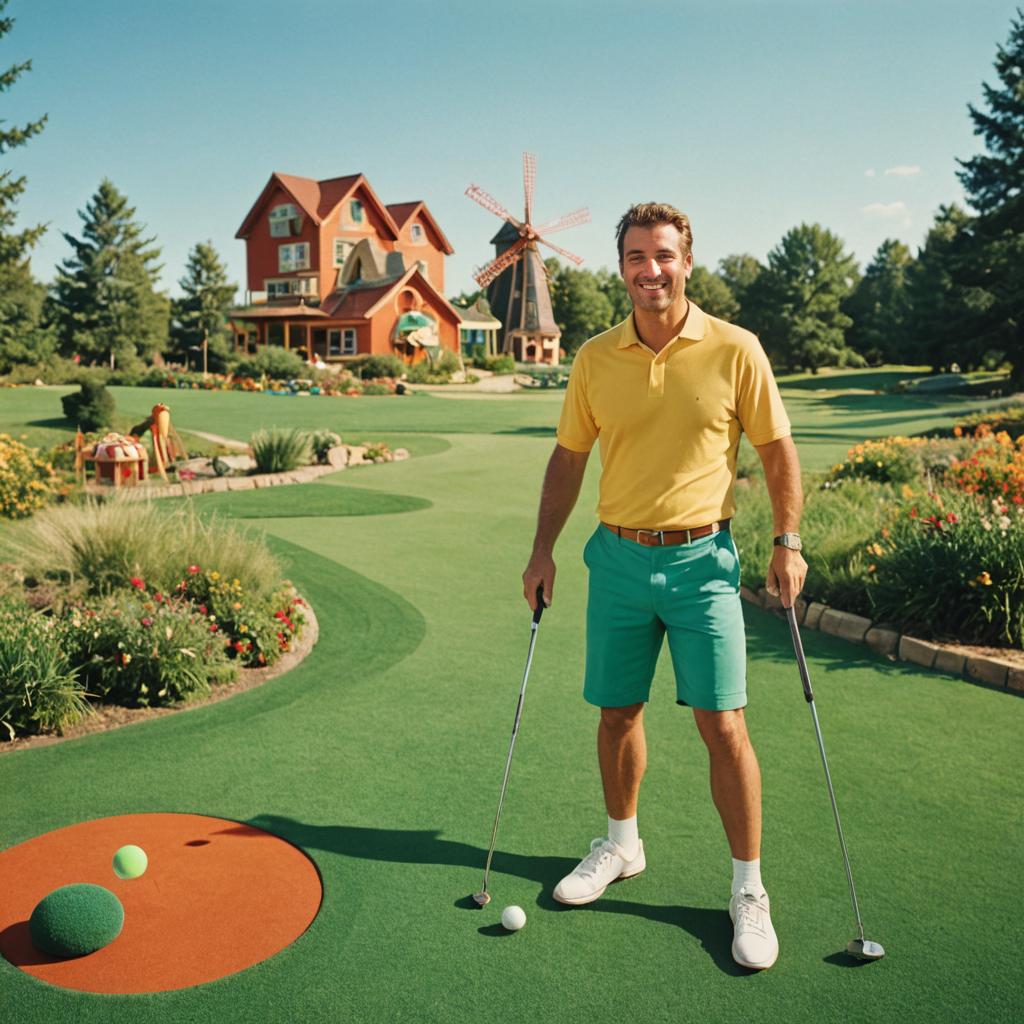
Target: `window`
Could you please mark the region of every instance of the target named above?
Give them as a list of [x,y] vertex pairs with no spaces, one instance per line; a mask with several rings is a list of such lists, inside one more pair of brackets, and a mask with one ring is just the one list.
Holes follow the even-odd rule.
[[266,281],[266,290],[268,299],[293,295],[317,295],[318,283],[316,277],[300,277],[302,278],[270,279]]
[[358,200],[350,200],[350,218],[355,223],[362,223],[364,219],[364,213],[362,203]]
[[334,241],[334,267],[339,268],[343,267],[345,261],[348,255],[354,247],[352,243],[343,239],[337,238]]
[[298,212],[295,204],[282,204],[272,209],[269,216],[270,231],[271,237],[286,237],[298,233]]
[[328,356],[336,356],[357,354],[357,333],[355,328],[347,328],[345,329],[331,329],[327,330],[328,342]]
[[283,273],[303,269],[309,269],[309,243],[301,243],[287,244],[279,246],[279,272]]
[[422,227],[419,223],[414,223],[411,228],[411,238],[414,243],[420,243],[424,242],[425,238],[424,232]]

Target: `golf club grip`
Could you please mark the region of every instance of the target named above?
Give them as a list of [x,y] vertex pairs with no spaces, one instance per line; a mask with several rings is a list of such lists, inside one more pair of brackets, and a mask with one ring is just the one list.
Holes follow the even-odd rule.
[[537,586],[536,597],[536,603],[532,622],[539,625],[544,608],[544,601],[543,597],[544,591],[543,583]]
[[805,700],[809,703],[813,702],[814,698],[799,631],[793,607],[789,607],[785,610],[791,633],[793,645],[797,660],[805,697]]

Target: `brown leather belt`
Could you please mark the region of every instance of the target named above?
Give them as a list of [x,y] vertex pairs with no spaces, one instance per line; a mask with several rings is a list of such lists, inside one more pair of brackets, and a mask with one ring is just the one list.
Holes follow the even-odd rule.
[[642,529],[634,529],[612,525],[602,521],[602,525],[620,537],[648,546],[664,546],[686,544],[710,534],[728,530],[731,520],[725,519],[703,526],[685,529],[650,530]]

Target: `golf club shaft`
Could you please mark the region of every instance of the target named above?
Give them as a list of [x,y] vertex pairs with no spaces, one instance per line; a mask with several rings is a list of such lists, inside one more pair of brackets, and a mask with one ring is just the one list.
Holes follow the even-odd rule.
[[833,786],[827,761],[823,739],[817,714],[807,666],[794,610],[791,606],[785,609],[790,629],[806,700],[809,705],[829,793],[837,831],[843,856],[845,870],[860,938],[864,940],[864,930],[846,845]]
[[485,868],[482,892],[487,892],[489,873],[494,850],[500,817],[506,793],[512,759],[524,704],[526,688],[533,657],[539,623],[543,609],[543,589],[539,587],[537,593],[537,603],[531,627],[531,634],[526,665],[517,705],[497,810],[494,822]]

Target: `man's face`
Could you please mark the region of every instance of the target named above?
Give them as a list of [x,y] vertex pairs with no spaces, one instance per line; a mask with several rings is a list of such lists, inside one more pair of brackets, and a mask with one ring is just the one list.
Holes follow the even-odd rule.
[[623,256],[620,271],[635,309],[655,313],[659,313],[681,304],[685,294],[685,284],[692,270],[692,253],[688,252],[684,256],[682,250],[682,235],[673,224],[657,224],[649,227],[631,226],[624,236]]

